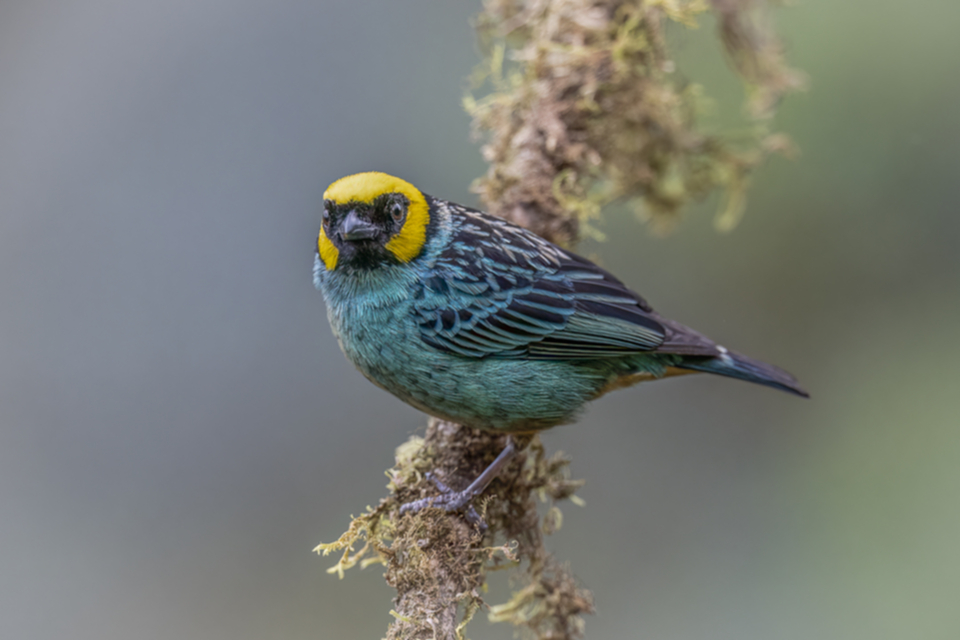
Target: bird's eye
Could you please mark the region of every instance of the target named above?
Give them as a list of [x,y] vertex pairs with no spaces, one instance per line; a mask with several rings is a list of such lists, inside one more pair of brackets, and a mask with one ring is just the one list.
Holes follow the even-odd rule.
[[394,203],[390,209],[391,214],[394,220],[398,223],[403,220],[405,213],[405,209],[401,203]]
[[329,223],[330,215],[329,209],[325,206],[322,211],[322,222],[325,224]]

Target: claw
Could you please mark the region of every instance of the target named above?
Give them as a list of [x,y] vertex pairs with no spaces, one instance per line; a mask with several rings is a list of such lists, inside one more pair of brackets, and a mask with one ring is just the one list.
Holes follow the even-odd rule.
[[485,531],[487,527],[471,503],[473,499],[480,495],[516,453],[516,447],[513,439],[509,437],[506,447],[488,467],[464,490],[456,492],[449,488],[446,484],[439,480],[433,472],[428,472],[426,476],[440,491],[441,495],[416,500],[405,504],[400,507],[400,513],[416,512],[426,508],[439,508],[449,512],[457,512],[462,511],[465,518],[469,523],[478,526],[481,531]]

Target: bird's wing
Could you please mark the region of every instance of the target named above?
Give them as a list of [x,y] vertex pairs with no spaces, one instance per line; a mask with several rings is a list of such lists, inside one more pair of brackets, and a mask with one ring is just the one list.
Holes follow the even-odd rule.
[[714,344],[699,334],[658,316],[642,298],[625,287],[618,279],[591,262],[562,249],[521,228],[481,212],[459,208],[460,225],[448,247],[440,255],[414,307],[422,341],[438,349],[464,356],[539,359],[591,359],[649,351],[702,355],[717,355]]

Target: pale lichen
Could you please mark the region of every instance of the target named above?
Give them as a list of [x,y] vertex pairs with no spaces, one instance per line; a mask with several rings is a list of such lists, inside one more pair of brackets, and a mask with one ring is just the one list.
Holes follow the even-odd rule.
[[349,529],[336,542],[319,545],[315,550],[324,555],[342,551],[340,560],[329,571],[340,575],[358,564],[365,566],[378,562],[384,564],[386,581],[398,591],[387,639],[440,638],[462,638],[465,625],[484,604],[482,597],[488,571],[520,567],[520,586],[509,602],[489,609],[490,620],[510,622],[538,638],[575,638],[584,626],[580,614],[592,611],[591,595],[578,588],[569,571],[554,560],[544,546],[536,500],[548,504],[547,533],[558,530],[561,520],[557,502],[572,497],[582,482],[569,479],[567,471],[569,460],[560,453],[547,457],[538,437],[521,438],[523,450],[488,488],[489,497],[477,503],[487,529],[471,524],[460,515],[433,509],[399,515],[401,504],[437,492],[423,472],[431,469],[446,483],[457,489],[478,475],[504,445],[505,437],[431,419],[425,438],[413,437],[397,449],[396,464],[389,472],[391,495],[352,521]]
[[783,135],[772,133],[765,120],[783,94],[802,85],[801,75],[785,66],[778,39],[773,36],[764,2],[749,0],[714,0],[721,38],[734,66],[748,86],[750,113],[757,120],[746,135],[704,134],[696,124],[703,101],[701,86],[677,80],[676,67],[668,52],[665,31],[670,21],[692,28],[711,5],[703,0],[487,0],[477,23],[486,57],[473,76],[474,92],[488,91],[482,98],[469,94],[464,102],[477,136],[486,141],[481,150],[490,167],[473,186],[490,210],[565,244],[573,244],[580,235],[597,235],[590,223],[604,204],[626,199],[641,216],[662,228],[672,224],[683,206],[720,189],[726,196],[717,219],[719,228],[731,228],[742,214],[749,175],[770,152],[786,148]]

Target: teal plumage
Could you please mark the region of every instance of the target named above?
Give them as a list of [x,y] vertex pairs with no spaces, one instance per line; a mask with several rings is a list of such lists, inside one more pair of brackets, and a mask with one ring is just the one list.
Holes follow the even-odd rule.
[[314,273],[315,283],[326,299],[329,321],[347,358],[370,380],[425,413],[477,428],[511,432],[539,430],[574,420],[585,403],[612,389],[643,380],[699,370],[742,379],[806,395],[789,373],[729,351],[696,332],[659,315],[639,296],[602,268],[521,228],[487,214],[423,194],[407,183],[386,175],[370,173],[344,178],[328,190]]

